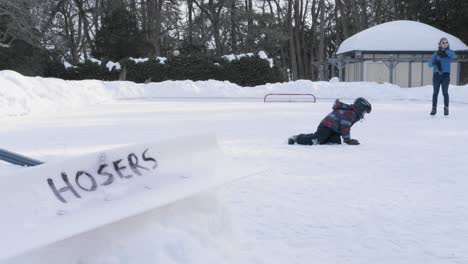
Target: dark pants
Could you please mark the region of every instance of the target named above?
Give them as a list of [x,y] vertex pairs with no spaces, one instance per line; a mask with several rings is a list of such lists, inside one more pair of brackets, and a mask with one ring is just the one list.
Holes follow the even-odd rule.
[[442,91],[444,99],[444,106],[447,107],[449,106],[449,97],[448,90],[450,79],[450,75],[451,74],[447,73],[440,74],[436,72],[436,73],[433,74],[433,94],[432,103],[433,107],[437,107],[438,96],[440,88],[441,85],[442,87]]
[[323,126],[319,126],[316,132],[315,133],[307,134],[299,134],[297,137],[297,144],[305,145],[324,144],[341,144],[341,139],[340,134],[337,133],[331,129],[327,127]]

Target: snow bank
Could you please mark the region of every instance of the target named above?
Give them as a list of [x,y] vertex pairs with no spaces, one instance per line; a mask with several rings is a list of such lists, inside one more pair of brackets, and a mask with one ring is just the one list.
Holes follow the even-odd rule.
[[65,108],[81,107],[91,104],[101,103],[107,101],[112,100],[112,96],[108,91],[104,82],[95,80],[73,81],[65,81],[60,79],[35,77],[25,77],[13,71],[0,71],[0,115],[21,115],[54,112],[60,111]]
[[[329,82],[314,82],[306,80],[301,80],[293,82],[269,84],[252,87],[242,87],[226,81],[217,81],[213,80],[205,81],[166,81],[159,83],[138,84],[133,82],[123,81],[106,82],[97,80],[67,81],[53,78],[27,77],[12,71],[0,71],[0,116],[39,114],[77,107],[82,107],[87,105],[104,103],[112,100],[127,99],[190,98],[243,99],[256,99],[260,102],[267,93],[312,93],[319,99],[332,99],[337,98],[350,99],[362,96],[372,100],[431,100],[432,92],[432,86],[413,88],[403,88],[390,84],[380,84],[369,82],[337,82],[333,79]],[[463,86],[450,86],[451,101],[468,103],[468,85]]]

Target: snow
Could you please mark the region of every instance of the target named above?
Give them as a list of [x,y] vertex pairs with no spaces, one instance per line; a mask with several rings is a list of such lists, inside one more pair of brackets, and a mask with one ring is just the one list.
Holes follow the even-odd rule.
[[222,58],[223,58],[229,61],[238,60],[244,57],[252,57],[255,55],[252,53],[248,53],[246,54],[231,54],[222,56]]
[[64,64],[63,62],[65,68],[67,69],[73,67],[75,67],[69,63],[65,61],[64,60]]
[[[73,81],[66,81],[59,79],[35,77],[25,77],[13,71],[0,71],[0,116],[40,115],[53,112],[70,110],[95,104],[107,103],[116,100],[141,99],[171,99],[189,98],[210,99],[262,99],[267,93],[311,93],[321,99],[348,98],[354,98],[358,95],[373,100],[430,100],[432,96],[432,86],[403,89],[390,83],[380,84],[368,82],[337,82],[337,78],[333,78],[328,82],[313,82],[306,80],[301,80],[293,82],[269,84],[252,87],[242,87],[226,81],[192,81],[188,80],[180,81],[166,81],[158,83],[138,84],[126,81],[119,81],[107,82],[95,80]],[[455,86],[451,85],[450,92],[453,101],[468,103],[468,86]]]
[[[231,54],[222,56],[222,58],[228,61],[238,60],[244,57],[252,57],[255,55],[252,53],[248,53],[244,54]],[[270,65],[270,67],[273,67],[273,60],[272,58],[268,58],[267,54],[263,51],[260,51],[258,54],[259,57],[268,61]]]
[[99,60],[91,57],[90,59],[89,57],[89,60],[99,65],[103,64],[101,63],[103,62]]
[[159,55],[156,59],[161,63],[159,64],[165,64],[167,60],[167,58],[165,57],[159,57]]
[[271,69],[274,66],[273,61],[273,59],[272,58],[268,58],[267,54],[263,51],[260,51],[258,54],[261,59],[264,59],[269,61]]
[[[150,59],[148,58],[136,58],[130,57],[129,59],[135,62],[136,63],[141,63],[146,62]],[[165,57],[158,57],[160,56],[156,57],[156,60],[158,60],[160,64],[165,64],[167,60],[167,58]]]
[[[468,86],[450,86],[451,116],[429,118],[431,86],[403,89],[391,84],[301,81],[244,88],[227,82],[209,81],[199,82],[185,81],[139,84],[129,82],[69,81],[22,76],[12,71],[1,71],[0,76],[0,134],[3,148],[24,154],[50,163],[113,147],[212,131],[216,133],[220,148],[240,163],[252,162],[266,171],[156,209],[56,243],[9,260],[3,263],[85,263],[89,264],[144,263],[379,263],[467,263],[468,242],[468,203],[466,168],[468,133],[465,113],[468,109]],[[294,134],[313,132],[320,121],[330,110],[334,99],[338,97],[349,103],[358,96],[366,97],[373,105],[373,112],[352,127],[351,136],[361,141],[361,146],[288,146],[285,139]],[[264,94],[273,92],[310,92],[318,97],[317,103],[262,103]],[[19,177],[23,168],[0,162],[2,184],[7,184],[12,177]]]
[[362,31],[350,37],[342,42],[336,54],[340,54],[355,50],[368,51],[433,51],[437,49],[439,41],[442,37],[447,38],[450,44],[450,49],[457,51],[464,51],[468,50],[468,46],[463,43],[459,38],[428,25],[415,21],[399,20],[380,24]]
[[[115,148],[55,162],[48,162],[32,169],[25,169],[8,180],[8,185],[0,185],[0,192],[6,199],[0,199],[0,208],[6,217],[0,218],[0,232],[9,240],[0,240],[0,261],[36,249],[126,218],[134,216],[168,204],[245,176],[254,174],[257,169],[244,168],[226,173],[225,167],[242,167],[223,156],[225,156],[218,148],[214,134],[200,134],[156,142]],[[75,191],[61,189],[67,183]],[[140,165],[130,170],[132,160]],[[99,171],[104,168],[105,173],[100,175]]]
[[115,63],[111,61],[109,61],[106,63],[106,67],[110,70],[108,71],[112,71],[112,70],[115,66],[116,70],[120,70],[121,68],[121,66],[119,62]]
[[145,62],[149,60],[148,58],[136,58],[130,57],[129,59],[135,62],[136,63],[140,63]]

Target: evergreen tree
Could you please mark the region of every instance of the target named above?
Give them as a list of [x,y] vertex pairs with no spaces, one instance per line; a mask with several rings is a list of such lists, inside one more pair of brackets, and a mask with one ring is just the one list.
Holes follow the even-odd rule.
[[93,56],[97,58],[106,58],[112,60],[118,60],[129,57],[140,57],[145,54],[144,49],[145,43],[142,32],[138,29],[135,16],[128,11],[123,3],[116,5],[107,13],[103,16],[101,29],[97,32],[95,41],[96,51]]

